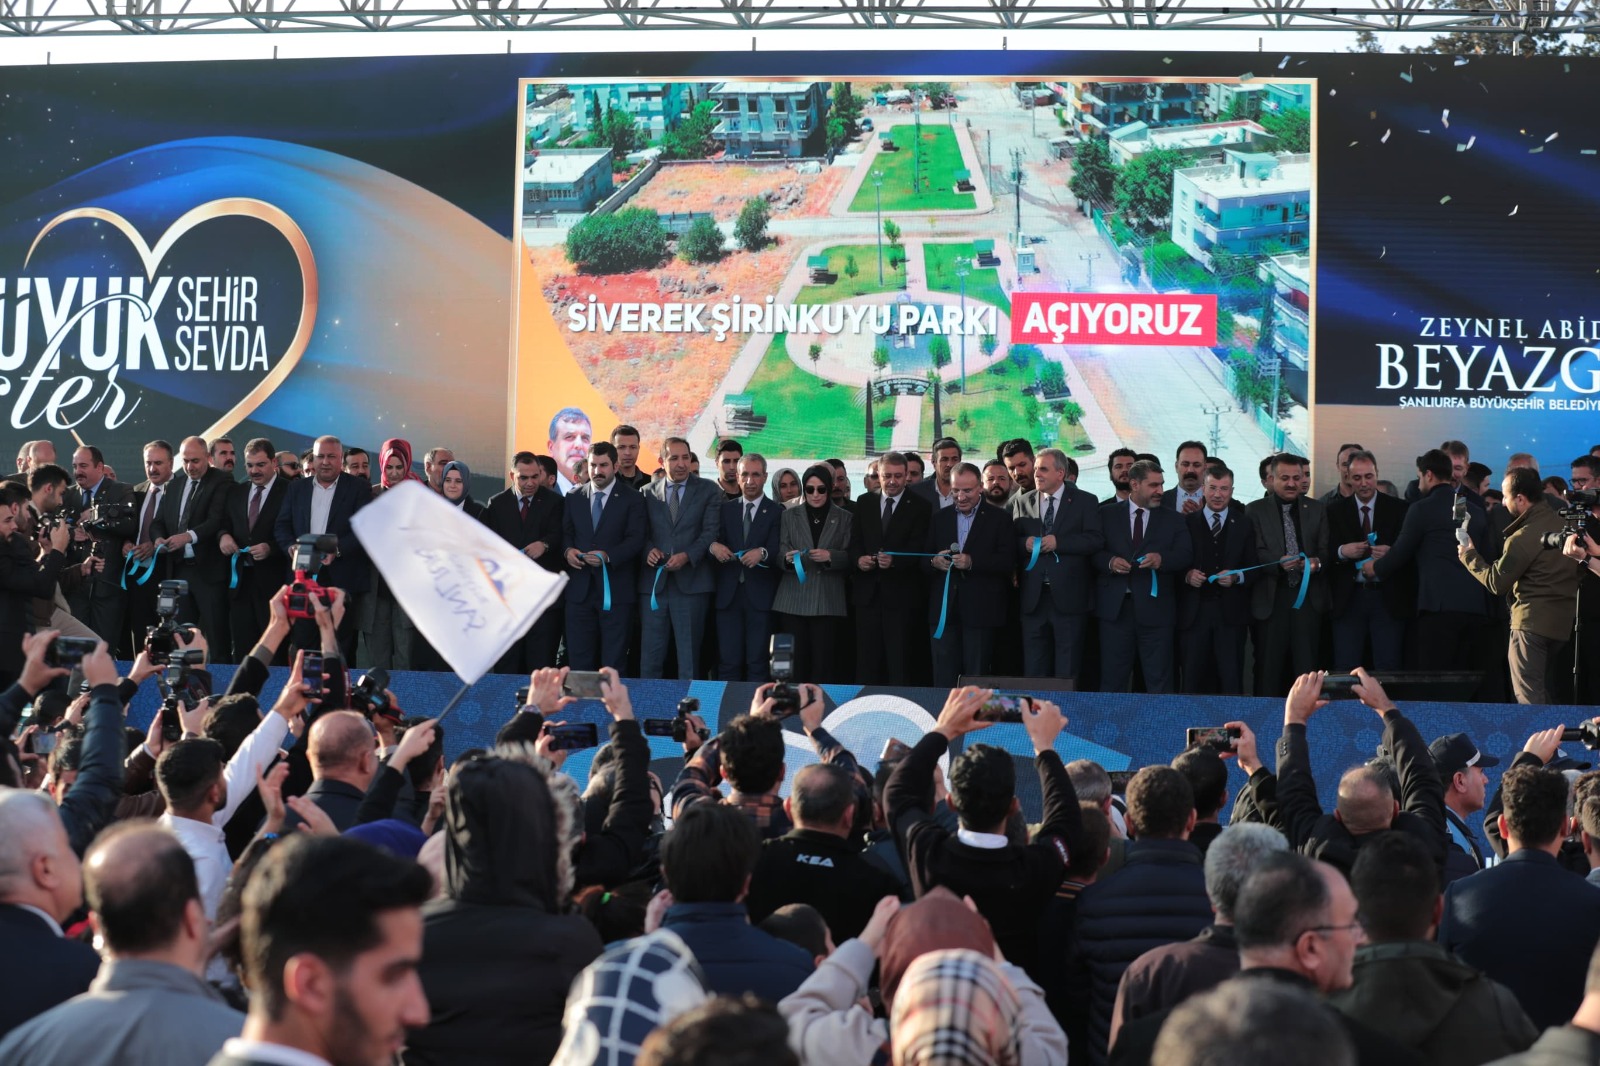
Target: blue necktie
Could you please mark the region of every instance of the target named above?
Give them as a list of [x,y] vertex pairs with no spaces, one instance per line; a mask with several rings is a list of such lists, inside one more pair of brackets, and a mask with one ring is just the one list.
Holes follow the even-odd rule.
[[591,512],[592,518],[592,526],[597,530],[601,518],[604,496],[602,492],[595,492],[592,498]]

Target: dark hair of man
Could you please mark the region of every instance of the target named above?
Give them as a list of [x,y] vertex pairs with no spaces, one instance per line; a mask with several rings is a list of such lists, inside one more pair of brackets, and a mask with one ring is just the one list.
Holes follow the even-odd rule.
[[1129,470],[1127,477],[1130,484],[1142,483],[1153,474],[1160,474],[1164,473],[1158,462],[1147,460],[1140,460],[1135,462]]
[[1562,836],[1565,828],[1568,785],[1562,772],[1542,767],[1518,766],[1510,769],[1502,777],[1503,812],[1510,836],[1522,847],[1544,847]]
[[618,454],[614,445],[607,441],[599,441],[592,444],[589,453],[591,457],[597,456],[609,458],[614,465],[618,460]]
[[54,464],[44,464],[33,469],[28,476],[28,482],[27,486],[30,493],[35,493],[51,485],[66,485],[72,483],[72,478],[64,468]]
[[18,507],[31,501],[31,494],[29,488],[14,482],[4,482],[0,487],[0,506],[11,507]]
[[981,482],[982,474],[977,465],[969,462],[959,462],[952,470],[952,478],[957,474],[969,474]]
[[1160,461],[1159,457],[1152,453],[1137,453],[1135,456],[1136,463],[1141,462],[1146,462],[1154,464],[1159,467]]
[[959,457],[962,452],[961,446],[954,438],[948,437],[942,437],[935,441],[930,450],[931,454],[936,457],[939,452],[952,449],[956,451]]
[[155,769],[157,785],[169,809],[175,812],[192,810],[222,774],[227,760],[222,745],[215,740],[201,737],[181,740],[166,748],[158,760]]
[[922,457],[916,451],[908,451],[904,453],[908,470],[910,466],[915,465],[919,471],[925,471],[925,463]]
[[429,872],[412,860],[401,859],[375,847],[342,837],[292,836],[269,851],[252,874],[243,893],[242,922],[243,955],[253,1000],[258,996],[270,1020],[280,1021],[288,1004],[282,979],[286,963],[297,955],[312,953],[336,971],[345,971],[357,956],[383,943],[379,919],[385,912],[421,906],[433,892]]
[[1527,468],[1518,468],[1508,472],[1505,479],[1509,483],[1509,496],[1523,496],[1529,503],[1540,502],[1544,497],[1543,485],[1537,472]]
[[1436,480],[1446,483],[1451,482],[1453,475],[1453,469],[1450,456],[1440,449],[1431,449],[1416,458],[1416,465],[1419,475],[1426,474],[1432,474]]
[[495,737],[496,746],[512,743],[521,742],[536,744],[541,734],[544,721],[543,715],[537,711],[519,711],[499,729]]
[[743,794],[753,796],[771,792],[779,784],[784,763],[784,746],[781,724],[771,718],[742,715],[735,718],[720,734],[721,759],[723,772],[735,790]]
[[1442,442],[1439,448],[1453,457],[1466,458],[1470,458],[1470,452],[1468,446],[1463,442],[1456,440],[1447,440]]
[[1081,801],[1102,804],[1112,796],[1112,783],[1109,773],[1098,763],[1088,759],[1077,759],[1066,764],[1065,769],[1074,787],[1075,793]]
[[1075,481],[1079,474],[1079,466],[1076,460],[1072,456],[1067,456],[1066,469],[1067,479]]
[[1204,458],[1208,453],[1206,447],[1203,443],[1191,440],[1183,442],[1177,446],[1174,455],[1174,461],[1177,462],[1185,451],[1190,450],[1199,450]]
[[804,903],[792,903],[779,908],[758,924],[760,929],[775,938],[798,946],[814,959],[828,955],[827,946],[828,926],[822,916],[814,907]]
[[1015,795],[1015,769],[1013,759],[1009,752],[990,744],[973,744],[957,757],[950,769],[950,795],[962,826],[973,831],[992,832],[1008,817]]
[[553,457],[546,455],[535,455],[533,458],[541,467],[546,477],[551,478],[556,477],[559,471],[558,466]]
[[103,451],[96,446],[88,445],[81,445],[82,450],[87,450],[90,454],[93,465],[98,466],[103,465],[104,461]]
[[1589,799],[1600,795],[1600,771],[1590,770],[1579,775],[1571,787],[1571,794],[1570,807],[1575,811],[1580,810]]
[[825,460],[825,463],[836,471],[845,469],[845,465],[842,459],[836,458],[830,458]]
[[1258,479],[1264,479],[1273,465],[1274,460],[1274,456],[1267,456],[1260,460],[1258,464]]
[[1002,443],[1000,457],[1004,459],[1019,454],[1026,454],[1031,458],[1035,455],[1031,442],[1024,438],[1015,438]]
[[171,443],[163,439],[154,439],[143,446],[141,452],[156,449],[165,451],[170,460],[175,454],[175,449]]
[[1331,899],[1327,885],[1313,861],[1297,853],[1282,852],[1267,855],[1241,886],[1234,908],[1235,937],[1240,949],[1285,947],[1294,943],[1302,934],[1325,920]]
[[1367,934],[1375,942],[1426,941],[1441,888],[1438,868],[1422,842],[1412,834],[1399,831],[1386,831],[1365,839],[1357,853],[1350,879]]
[[1356,1066],[1357,1059],[1353,1044],[1336,1012],[1301,988],[1276,982],[1233,980],[1187,1000],[1177,1007],[1161,1030],[1151,1060],[1167,1066],[1214,1066],[1249,1063],[1258,1066]]
[[120,837],[134,831],[148,838],[148,846],[140,850],[138,863],[117,864],[114,877],[105,877],[94,862],[84,862],[85,899],[97,918],[97,928],[109,948],[116,953],[129,954],[148,952],[171,944],[180,932],[187,902],[201,898],[193,861],[175,836],[160,830],[151,831],[155,822],[141,819],[116,823],[97,836],[86,860]]
[[632,437],[637,439],[641,436],[637,428],[631,425],[623,424],[614,428],[609,436],[609,441],[614,444],[621,437]]
[[718,996],[682,1014],[652,1032],[643,1043],[636,1061],[637,1066],[799,1066],[799,1059],[788,1043],[788,1025],[774,1007],[766,1004],[748,992],[741,998]]
[[991,467],[997,467],[1003,471],[1006,471],[1008,476],[1010,475],[1002,460],[995,459],[989,460],[983,464],[982,470],[985,475]]
[[346,464],[354,456],[369,456],[369,453],[363,448],[354,445],[345,447],[344,452],[344,457]]
[[82,754],[82,736],[74,732],[64,732],[59,734],[56,746],[49,759],[49,769],[52,776],[58,779],[65,773],[80,769]]
[[759,833],[750,815],[738,807],[714,802],[700,802],[691,805],[679,815],[661,842],[660,856],[664,880],[675,901],[681,903],[734,902],[743,891],[760,855],[761,845]]
[[1218,480],[1226,478],[1231,480],[1235,477],[1232,470],[1226,466],[1221,464],[1212,464],[1206,468],[1204,477],[1209,479]]
[[1082,830],[1081,844],[1071,851],[1064,875],[1066,879],[1083,882],[1097,874],[1105,862],[1111,837],[1111,824],[1104,811],[1098,803],[1080,802]]
[[663,439],[659,457],[664,464],[671,451],[673,444],[681,445],[687,450],[691,449],[689,443],[685,438],[676,436],[670,436]]
[[[1337,451],[1336,455],[1343,455],[1349,451],[1360,451],[1364,450],[1363,445],[1356,443],[1346,443],[1340,445]],[[1344,460],[1348,463],[1351,457],[1346,455]]]
[[205,715],[202,726],[203,735],[220,743],[224,750],[225,758],[230,758],[261,723],[261,709],[256,697],[246,692],[242,692],[223,697],[214,703]]
[[1179,772],[1188,782],[1192,792],[1194,808],[1199,819],[1206,819],[1218,814],[1227,794],[1227,766],[1215,750],[1197,747],[1189,749],[1175,757],[1170,766]]
[[886,452],[876,460],[876,466],[880,473],[885,467],[896,466],[902,467],[907,465],[907,458],[905,454],[897,451]]
[[816,764],[804,768],[796,774],[790,797],[796,821],[817,826],[831,826],[839,824],[846,816],[854,813],[856,806],[855,782],[850,774],[838,767],[828,764]]
[[530,451],[524,450],[515,453],[511,459],[511,464],[513,468],[523,465],[528,464],[536,463],[537,459],[536,454]]
[[1600,476],[1600,460],[1590,455],[1584,455],[1576,458],[1569,464],[1572,470],[1586,470],[1591,477]]
[[1128,806],[1127,817],[1130,828],[1139,839],[1178,839],[1182,837],[1190,816],[1195,810],[1195,796],[1186,777],[1170,767],[1150,766],[1138,771],[1128,785],[1126,796]]
[[271,440],[263,437],[259,437],[248,440],[243,451],[246,456],[256,453],[264,453],[270,461],[276,455],[277,450]]
[[1465,481],[1470,485],[1477,485],[1492,474],[1491,469],[1484,464],[1477,462],[1470,462],[1466,468]]
[[720,457],[724,453],[731,452],[742,457],[745,453],[742,445],[739,441],[732,439],[724,439],[719,442],[715,453]]
[[1303,465],[1303,460],[1299,457],[1287,452],[1281,452],[1269,457],[1269,468],[1275,475],[1281,466],[1298,466]]

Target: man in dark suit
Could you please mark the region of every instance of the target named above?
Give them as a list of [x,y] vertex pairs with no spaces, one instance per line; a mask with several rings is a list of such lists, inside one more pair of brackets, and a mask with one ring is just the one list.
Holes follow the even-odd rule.
[[[638,563],[644,550],[648,531],[643,500],[637,492],[615,481],[617,454],[610,442],[597,442],[589,453],[590,480],[565,495],[562,541],[569,578],[566,594],[566,631],[568,662],[571,669],[591,671],[626,661],[630,621],[635,606]],[[608,609],[604,592],[608,581],[610,593]]]
[[[1566,778],[1557,770],[1523,763],[1520,759],[1502,778],[1503,810],[1498,819],[1499,830],[1508,843],[1509,854],[1501,863],[1480,873],[1450,883],[1445,893],[1437,941],[1475,968],[1511,989],[1536,1027],[1558,1026],[1572,1016],[1583,996],[1585,976],[1593,949],[1600,936],[1600,891],[1561,867],[1555,857],[1568,830]],[[1529,749],[1547,763],[1559,743],[1559,730],[1550,730],[1530,738]]]
[[[483,522],[514,547],[551,573],[559,573],[562,567],[562,497],[541,485],[543,472],[537,456],[526,450],[513,455],[511,474],[516,484],[488,499]],[[510,649],[497,665],[497,672],[527,674],[536,669],[555,666],[562,629],[563,605],[558,601],[540,617],[519,642]]]
[[1159,465],[1141,460],[1129,469],[1129,499],[1101,504],[1100,517],[1105,544],[1093,561],[1098,575],[1097,603],[1102,655],[1101,690],[1116,692],[1128,691],[1135,657],[1141,663],[1146,689],[1150,693],[1172,692],[1174,628],[1176,623],[1176,577],[1190,568],[1192,550],[1186,526],[1179,516],[1160,507],[1164,475]]
[[1019,573],[1023,669],[1027,676],[1076,680],[1082,665],[1085,623],[1094,601],[1095,577],[1091,559],[1104,545],[1098,501],[1066,481],[1066,453],[1049,447],[1033,457],[1031,475],[1036,487],[1013,497],[1011,507]]
[[80,863],[71,846],[60,815],[45,793],[3,788],[0,792],[0,847],[6,860],[0,866],[0,953],[9,963],[0,969],[0,1038],[27,1020],[88,989],[98,969],[99,958],[91,947],[63,936],[61,927],[82,903]]
[[995,637],[1005,622],[1006,590],[1014,566],[1012,525],[1005,511],[983,500],[980,470],[972,463],[961,463],[952,474],[953,507],[940,509],[932,518],[923,551],[934,556],[924,562],[928,573],[928,620],[932,641],[933,684],[940,687],[955,687],[959,676],[991,674]]
[[[269,1066],[290,1061],[389,1062],[398,1051],[408,1029],[420,1029],[429,1023],[429,1006],[416,968],[422,957],[423,925],[420,909],[431,893],[431,877],[415,863],[350,839],[300,836],[282,841],[263,859],[246,900],[243,953],[252,997],[241,1038],[228,1041],[210,1066]],[[266,948],[268,943],[298,945],[292,960]],[[289,965],[301,977],[285,979]]]
[[934,476],[919,481],[908,488],[908,492],[923,499],[933,511],[953,506],[954,501],[952,484],[953,471],[962,460],[963,453],[959,444],[951,438],[945,437],[936,441],[932,448],[934,467]]
[[[906,489],[907,462],[902,453],[890,452],[878,458],[880,493],[864,493],[857,501],[848,552],[854,569],[852,580],[857,632],[857,677],[860,684],[908,684],[914,644],[924,640],[923,626],[924,574],[916,559],[890,552],[923,553],[934,506],[913,487]],[[959,449],[945,449],[939,456],[959,455]]]
[[781,575],[778,564],[781,506],[763,494],[767,479],[766,459],[753,451],[739,459],[737,476],[742,497],[722,503],[718,539],[708,551],[718,561],[715,600],[720,679],[724,681],[768,681],[768,650],[772,628],[771,607]]
[[690,446],[684,438],[668,437],[660,454],[668,476],[641,491],[648,525],[648,547],[637,578],[641,609],[641,677],[663,678],[669,645],[675,647],[678,679],[688,681],[695,675],[715,583],[714,563],[706,561],[708,549],[717,538],[723,496],[715,481],[690,476]]
[[102,528],[99,534],[91,534],[83,525],[97,506],[106,506],[101,516],[108,519],[113,505],[131,503],[136,495],[133,487],[109,479],[100,448],[86,445],[74,451],[72,473],[77,486],[65,499],[64,506],[79,517],[79,527],[74,533],[76,551],[69,554],[69,560],[84,567],[86,575],[67,598],[72,614],[100,636],[113,650],[117,648],[126,619],[126,597],[121,587],[123,547],[134,534],[133,518]]
[[1251,616],[1251,580],[1259,571],[1237,574],[1226,572],[1249,569],[1257,564],[1254,528],[1243,507],[1232,500],[1234,475],[1226,466],[1211,466],[1203,478],[1204,507],[1184,517],[1193,551],[1191,566],[1177,592],[1178,627],[1177,638],[1182,670],[1182,691],[1189,693],[1242,695],[1244,638]]
[[[371,589],[371,562],[350,524],[355,513],[372,500],[371,485],[363,479],[343,472],[343,447],[337,436],[321,436],[313,443],[312,476],[290,482],[279,512],[274,532],[278,545],[292,561],[295,541],[304,534],[328,535],[337,538],[337,547],[331,558],[325,557],[316,578],[320,585],[345,590],[345,611],[338,629],[338,640],[344,662],[353,663],[359,631],[360,597]],[[314,623],[301,620],[292,641],[297,647],[315,647]]]
[[1330,576],[1335,668],[1348,671],[1359,665],[1382,672],[1400,670],[1406,620],[1414,613],[1415,589],[1411,567],[1403,568],[1389,582],[1367,577],[1360,568],[1363,558],[1382,558],[1399,537],[1408,505],[1403,500],[1378,492],[1378,468],[1373,453],[1360,450],[1349,453],[1341,464],[1342,480],[1352,490],[1350,495],[1335,494],[1327,509],[1329,540],[1335,557]]
[[212,467],[206,442],[198,437],[189,437],[179,446],[184,472],[164,495],[150,530],[169,560],[169,577],[188,582],[188,592],[179,605],[179,622],[197,622],[209,645],[212,661],[232,661],[227,598],[228,565],[218,544],[226,517],[227,494],[232,482],[225,473]]
[[236,662],[247,656],[269,624],[271,599],[284,584],[289,561],[276,539],[276,522],[290,483],[279,476],[272,442],[262,437],[247,442],[244,455],[247,480],[230,488],[226,508],[226,522],[218,543],[229,565],[231,634]]
[[138,531],[126,549],[123,567],[128,567],[127,555],[136,559],[126,581],[128,629],[131,639],[127,648],[130,659],[141,650],[148,627],[155,622],[154,608],[160,581],[168,576],[169,562],[164,553],[156,558],[155,570],[142,585],[135,576],[143,577],[145,567],[156,551],[154,522],[166,494],[173,485],[175,451],[169,442],[158,439],[147,444],[143,450],[144,468],[148,478],[134,486]]
[[1178,446],[1175,455],[1178,483],[1162,495],[1162,506],[1181,516],[1186,516],[1202,509],[1205,504],[1203,484],[1207,452],[1205,446],[1197,441],[1186,441]]
[[[1484,670],[1485,664],[1500,657],[1493,650],[1493,633],[1487,593],[1459,560],[1456,534],[1460,524],[1453,514],[1458,501],[1452,482],[1451,455],[1435,448],[1418,457],[1419,497],[1405,512],[1399,535],[1387,554],[1362,562],[1362,574],[1384,581],[1395,579],[1406,566],[1414,566],[1417,585],[1416,665],[1423,670]],[[1485,543],[1486,519],[1483,511],[1463,496],[1460,501],[1467,517],[1467,531],[1473,543]]]
[[[1327,612],[1327,589],[1319,575],[1329,554],[1325,507],[1319,502],[1305,498],[1304,468],[1300,457],[1285,453],[1273,457],[1268,468],[1273,488],[1267,496],[1246,506],[1254,525],[1259,569],[1254,572],[1252,614],[1257,623],[1255,650],[1258,695],[1285,695],[1293,677],[1315,670],[1322,618]],[[1303,576],[1310,573],[1304,601],[1297,607]]]

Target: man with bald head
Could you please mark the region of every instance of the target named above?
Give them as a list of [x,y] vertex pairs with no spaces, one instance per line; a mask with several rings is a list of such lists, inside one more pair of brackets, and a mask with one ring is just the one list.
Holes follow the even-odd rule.
[[81,1066],[170,1063],[179,1066],[204,1063],[240,1032],[245,1017],[227,1005],[203,978],[208,957],[211,926],[202,906],[193,864],[177,838],[152,822],[132,821],[114,826],[100,836],[83,861],[84,893],[90,908],[90,919],[107,955],[88,991],[45,1013],[13,1032],[0,1047],[0,1060],[11,1066],[43,1066],[68,1062]]
[[98,967],[98,958],[88,945],[64,937],[61,924],[82,904],[81,868],[54,804],[42,793],[0,787],[0,957],[12,962],[0,968],[0,1039],[22,1023],[88,989]]
[[374,730],[363,715],[350,711],[327,712],[316,718],[309,732],[307,753],[313,774],[313,783],[304,796],[324,811],[341,833],[356,824],[357,811],[378,768]]
[[[1336,809],[1332,814],[1323,814],[1311,772],[1306,724],[1313,713],[1329,702],[1319,697],[1327,674],[1319,671],[1297,677],[1285,702],[1284,732],[1278,746],[1277,795],[1284,829],[1292,847],[1335,866],[1348,875],[1363,843],[1378,833],[1392,829],[1415,834],[1442,869],[1447,851],[1443,787],[1427,745],[1414,723],[1401,714],[1379,683],[1358,667],[1353,692],[1363,704],[1377,714],[1385,725],[1378,760],[1346,772],[1340,781]],[[1399,800],[1390,781],[1390,774],[1397,782]]]
[[47,440],[26,441],[20,448],[16,457],[17,472],[8,476],[5,480],[26,486],[28,482],[28,475],[40,466],[57,463],[56,453],[53,443]]
[[151,536],[169,562],[168,577],[188,581],[188,592],[180,604],[179,622],[197,622],[217,662],[230,662],[231,641],[227,600],[228,564],[220,549],[219,539],[225,525],[227,496],[232,483],[228,476],[212,466],[207,442],[199,437],[188,437],[178,449],[183,472],[175,474],[160,503],[151,527]]
[[[346,593],[346,609],[339,626],[339,644],[344,661],[353,663],[359,630],[360,598],[371,589],[371,565],[350,524],[355,512],[372,500],[371,486],[366,480],[343,471],[343,448],[337,436],[323,436],[314,441],[311,476],[290,482],[278,516],[274,535],[281,549],[292,557],[296,539],[307,534],[334,536],[337,549],[324,557],[316,580],[323,586],[343,589]],[[298,646],[317,646],[311,624],[302,622],[292,640]]]

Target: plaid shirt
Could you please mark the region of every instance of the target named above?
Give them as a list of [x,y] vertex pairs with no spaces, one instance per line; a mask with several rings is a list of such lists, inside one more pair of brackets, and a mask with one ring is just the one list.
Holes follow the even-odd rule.
[[[720,739],[712,738],[702,745],[685,764],[672,790],[672,811],[675,819],[693,803],[705,801],[719,802],[740,808],[752,817],[764,841],[778,838],[789,832],[793,825],[777,793],[746,795],[734,790],[727,798],[721,795],[719,787],[723,779],[720,762]],[[870,808],[870,797],[857,773],[857,764],[852,754],[825,730],[819,727],[810,735],[821,761],[835,765],[849,773],[857,782],[858,804],[865,795]]]

